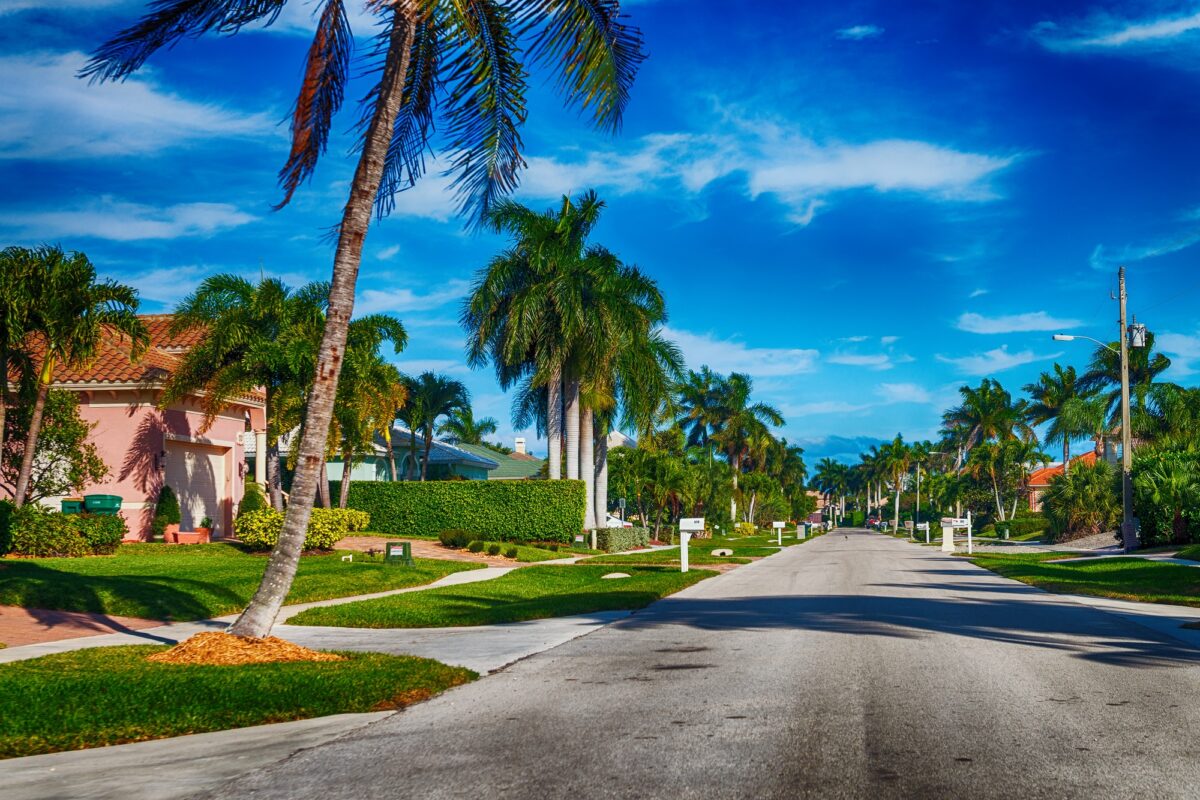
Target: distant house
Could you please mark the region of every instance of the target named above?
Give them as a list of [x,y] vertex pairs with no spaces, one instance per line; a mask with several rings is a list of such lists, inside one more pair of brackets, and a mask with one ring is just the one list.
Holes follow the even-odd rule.
[[487,480],[517,480],[538,478],[545,463],[544,459],[540,459],[525,452],[525,439],[517,438],[515,442],[516,446],[512,453],[504,454],[484,446],[461,443],[455,446],[470,453],[498,462],[498,467],[487,474]]
[[[1044,494],[1048,489],[1054,477],[1063,473],[1063,466],[1061,462],[1036,470],[1030,475],[1028,483],[1029,493],[1028,497],[1029,509],[1036,512],[1041,512]],[[1077,464],[1089,466],[1095,464],[1100,455],[1093,451],[1071,459],[1072,466]]]
[[[487,480],[490,472],[499,468],[498,453],[478,454],[461,446],[434,439],[429,458],[428,478],[432,480],[452,479]],[[415,436],[415,460],[412,453],[413,435],[406,427],[396,424],[391,431],[393,453],[399,480],[419,480],[424,453],[424,441],[420,433]],[[382,437],[377,435],[370,453],[355,456],[351,468],[351,481],[391,481],[391,471],[386,445]],[[327,470],[331,481],[339,481],[344,473],[341,457],[332,457],[327,462]],[[281,458],[286,461],[295,433],[280,438]],[[247,459],[257,467],[257,444],[246,441]]]
[[624,447],[632,449],[636,449],[638,445],[637,441],[619,431],[614,430],[608,434],[607,439],[609,449],[620,447]]
[[[128,525],[131,539],[149,539],[155,502],[164,483],[178,494],[182,513],[181,530],[194,530],[205,517],[210,517],[215,537],[228,534],[243,493],[243,433],[265,431],[265,398],[261,392],[246,393],[221,411],[208,429],[203,429],[204,415],[199,396],[188,397],[161,410],[157,407],[164,382],[181,363],[180,355],[198,342],[203,333],[195,328],[179,336],[168,335],[171,315],[142,315],[151,343],[141,358],[131,362],[129,339],[112,331],[105,332],[94,363],[81,369],[59,364],[54,371],[52,387],[77,394],[80,418],[95,425],[90,437],[109,470],[109,478],[98,484],[84,487],[83,494],[110,494],[122,497],[121,513]],[[30,342],[36,364],[42,357],[37,340]],[[43,503],[57,507],[61,498],[46,498]]]

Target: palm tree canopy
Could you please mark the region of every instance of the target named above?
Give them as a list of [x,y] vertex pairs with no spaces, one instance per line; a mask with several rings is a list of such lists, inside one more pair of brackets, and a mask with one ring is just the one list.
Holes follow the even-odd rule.
[[451,443],[462,443],[476,445],[482,445],[485,437],[493,434],[497,431],[498,423],[494,418],[488,417],[476,419],[472,408],[468,405],[452,411],[438,429],[438,434]]
[[[1145,347],[1128,348],[1131,409],[1131,425],[1134,434],[1139,436],[1152,431],[1154,423],[1150,404],[1159,376],[1171,366],[1171,361],[1166,355],[1154,351],[1155,334],[1147,332]],[[1090,362],[1088,372],[1079,378],[1078,384],[1083,391],[1101,393],[1105,398],[1110,420],[1110,426],[1115,428],[1120,425],[1121,377],[1119,352],[1115,352],[1107,347],[1097,347]],[[1109,345],[1115,349],[1120,347],[1120,342],[1114,342]]]
[[[557,73],[556,85],[570,104],[590,111],[597,127],[617,131],[643,54],[641,32],[626,23],[617,0],[360,0],[381,19],[382,27],[366,60],[375,69],[383,69],[389,50],[405,49],[402,104],[394,124],[375,207],[381,216],[393,210],[395,193],[413,185],[426,171],[425,154],[432,151],[435,120],[440,116],[444,134],[440,143],[463,210],[475,217],[486,214],[499,199],[517,186],[523,162],[520,129],[526,118],[527,63],[547,67]],[[333,120],[341,108],[353,61],[355,40],[346,8],[348,0],[322,0],[318,9],[316,31],[303,68],[303,81],[292,112],[290,154],[279,175],[284,205],[313,172],[326,147]],[[248,25],[271,26],[288,0],[154,0],[148,13],[96,50],[81,75],[96,80],[122,80],[140,68],[157,50],[208,33],[231,35]],[[376,89],[363,100],[359,128],[365,133],[379,96]]]

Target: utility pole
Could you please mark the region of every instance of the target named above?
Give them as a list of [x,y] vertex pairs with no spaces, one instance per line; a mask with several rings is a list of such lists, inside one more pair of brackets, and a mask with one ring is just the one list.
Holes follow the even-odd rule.
[[1128,553],[1136,549],[1138,544],[1133,518],[1131,416],[1130,399],[1129,352],[1129,329],[1127,323],[1127,299],[1125,266],[1119,268],[1119,305],[1120,311],[1119,328],[1121,385],[1122,473],[1122,497],[1123,505],[1122,540],[1124,551]]

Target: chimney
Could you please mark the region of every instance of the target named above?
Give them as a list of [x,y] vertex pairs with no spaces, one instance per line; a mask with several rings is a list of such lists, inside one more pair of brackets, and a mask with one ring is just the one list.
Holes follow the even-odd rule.
[[514,449],[517,454],[526,454],[526,439],[523,437],[515,437]]

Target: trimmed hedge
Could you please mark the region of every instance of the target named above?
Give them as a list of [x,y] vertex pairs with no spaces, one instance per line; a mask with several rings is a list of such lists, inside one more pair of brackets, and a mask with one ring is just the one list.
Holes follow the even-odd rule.
[[63,514],[46,509],[35,503],[8,512],[8,534],[0,537],[0,543],[6,544],[8,552],[20,555],[43,557],[78,557],[90,555],[107,555],[115,552],[129,529],[121,516],[104,516],[84,514]]
[[[537,541],[570,542],[583,528],[585,498],[583,481],[414,481],[388,482],[354,481],[350,486],[348,507],[368,512],[373,530],[396,537],[436,537],[441,531],[457,529],[471,531],[476,539],[522,543]],[[333,482],[333,491],[338,493],[341,484]]]
[[639,527],[623,528],[607,528],[597,529],[597,542],[598,548],[608,553],[619,552],[636,548],[648,546],[650,540],[651,532],[649,528]]
[[1027,514],[1019,514],[1015,518],[1002,522],[989,523],[981,529],[981,533],[987,533],[1002,536],[1002,531],[1006,526],[1013,537],[1042,532],[1049,528],[1049,521],[1041,513],[1031,513]]
[[[305,550],[329,550],[340,540],[352,532],[363,530],[370,524],[370,517],[363,512],[350,509],[332,509],[316,508],[312,510],[304,545]],[[284,514],[270,508],[238,515],[234,528],[237,538],[247,547],[258,550],[268,550],[274,547],[282,530]]]

